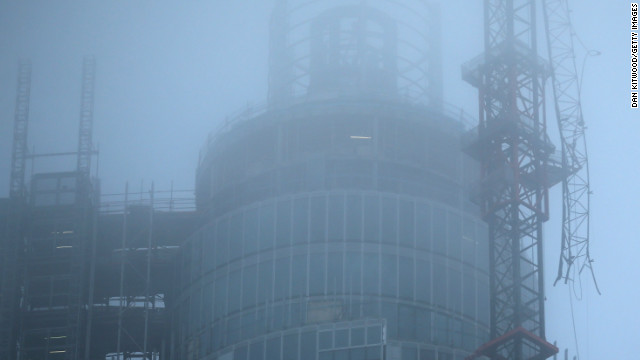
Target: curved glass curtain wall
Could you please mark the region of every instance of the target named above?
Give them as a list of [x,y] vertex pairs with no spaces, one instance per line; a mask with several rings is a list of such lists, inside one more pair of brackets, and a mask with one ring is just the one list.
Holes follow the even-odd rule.
[[287,329],[300,329],[293,332],[311,333],[320,342],[317,324],[365,319],[386,319],[386,341],[401,340],[403,348],[454,354],[456,349],[471,351],[488,338],[488,290],[486,228],[477,218],[441,203],[389,193],[349,190],[345,191],[322,191],[281,197],[241,208],[217,219],[199,231],[184,248],[182,267],[184,290],[179,304],[181,317],[179,343],[188,344],[183,350],[190,353],[192,358],[203,358],[208,354],[220,355],[235,345],[239,349],[288,334]]
[[387,101],[376,101],[369,99],[343,99],[338,100],[301,103],[281,111],[269,111],[255,117],[238,122],[206,144],[198,167],[196,194],[198,208],[202,210],[210,209],[213,216],[221,215],[239,206],[290,193],[337,188],[352,188],[399,193],[429,198],[457,206],[464,203],[461,184],[470,182],[477,172],[477,164],[463,156],[459,148],[459,135],[463,130],[462,124],[426,107]]

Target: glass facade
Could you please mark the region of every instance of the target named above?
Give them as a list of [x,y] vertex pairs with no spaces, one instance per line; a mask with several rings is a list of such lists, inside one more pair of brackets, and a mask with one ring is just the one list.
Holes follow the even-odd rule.
[[[452,144],[442,160],[429,153],[431,139],[459,140],[460,127],[442,125],[432,119],[419,122],[409,116],[392,123],[390,114],[368,117],[365,110],[355,118],[370,132],[357,132],[348,125],[338,125],[331,116],[296,121],[296,116],[282,116],[279,121],[256,117],[253,131],[248,125],[229,133],[199,167],[200,206],[210,206],[208,222],[183,244],[180,267],[182,292],[175,303],[177,317],[173,337],[175,357],[182,359],[272,360],[283,359],[348,360],[371,359],[424,360],[461,359],[488,339],[489,289],[487,231],[474,206],[462,199],[467,177],[476,170]],[[222,166],[230,161],[223,156],[238,157],[237,145],[254,138],[257,133],[275,138],[260,141],[273,147],[249,173],[250,154],[256,150],[248,143],[242,153],[243,165]],[[265,174],[279,174],[261,188],[272,188],[258,195],[245,185]],[[305,144],[319,126],[325,119],[332,125],[318,144]],[[218,205],[221,194],[233,193],[233,201]],[[369,145],[366,151],[335,151]],[[402,142],[402,134],[410,133],[413,125],[415,134]],[[284,142],[290,132],[297,134]]]

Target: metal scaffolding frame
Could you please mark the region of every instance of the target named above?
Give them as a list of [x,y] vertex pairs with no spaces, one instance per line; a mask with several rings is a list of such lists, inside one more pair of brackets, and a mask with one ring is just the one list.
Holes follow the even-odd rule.
[[95,71],[96,65],[94,56],[86,56],[83,60],[83,71],[82,76],[80,121],[79,125],[78,146],[77,169],[80,178],[89,178],[91,167],[91,158],[93,154],[92,147],[93,117],[95,78]]
[[20,280],[18,271],[22,228],[24,224],[24,212],[26,199],[25,178],[26,159],[28,151],[27,142],[31,79],[31,64],[29,60],[20,60],[18,70],[16,98],[10,180],[10,197],[6,217],[6,224],[3,224],[3,233],[0,239],[0,326],[0,358],[7,359],[15,359],[16,353],[17,320],[16,315],[19,293],[18,289]]
[[12,160],[10,184],[10,197],[14,198],[25,196],[25,175],[26,159],[28,151],[27,143],[28,123],[30,98],[31,78],[31,74],[32,68],[29,60],[21,60],[19,64],[14,124]]
[[[149,198],[145,205],[130,205],[128,183],[125,190],[124,211],[122,215],[122,231],[121,248],[117,250],[119,258],[119,291],[116,355],[119,360],[142,359],[154,360],[159,359],[160,350],[159,346],[162,342],[162,336],[151,336],[150,329],[152,322],[158,327],[159,322],[163,323],[162,319],[152,319],[152,311],[156,309],[158,299],[152,281],[152,265],[156,259],[158,248],[154,241],[153,223],[154,219],[154,187],[152,183]],[[138,211],[142,211],[140,221],[130,222],[132,206],[138,206]],[[155,331],[161,335],[161,331]]]
[[24,241],[23,256],[20,261],[20,272],[23,277],[23,291],[20,307],[20,322],[18,359],[40,358],[45,360],[54,359],[76,360],[84,357],[87,345],[86,340],[88,330],[86,325],[89,293],[87,286],[92,282],[91,275],[87,270],[91,261],[91,251],[94,241],[93,232],[95,207],[91,200],[91,194],[77,194],[77,172],[63,172],[37,175],[33,177],[29,208],[23,235]]
[[548,188],[559,180],[555,175],[559,167],[551,157],[554,148],[546,133],[546,120],[544,114],[544,81],[550,75],[548,65],[537,56],[535,0],[484,0],[484,54],[463,67],[463,78],[479,90],[479,126],[466,145],[466,151],[480,161],[482,170],[481,181],[476,198],[482,207],[485,220],[489,224],[491,309],[490,320],[490,336],[493,340],[481,347],[470,358],[483,355],[493,359],[544,359],[554,354],[558,350],[545,340],[543,258],[542,245],[542,223],[548,219]]

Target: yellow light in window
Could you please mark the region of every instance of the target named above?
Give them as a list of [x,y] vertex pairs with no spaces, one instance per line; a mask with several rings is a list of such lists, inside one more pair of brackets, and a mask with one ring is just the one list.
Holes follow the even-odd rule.
[[370,136],[359,136],[353,135],[349,137],[352,139],[372,139],[372,137]]

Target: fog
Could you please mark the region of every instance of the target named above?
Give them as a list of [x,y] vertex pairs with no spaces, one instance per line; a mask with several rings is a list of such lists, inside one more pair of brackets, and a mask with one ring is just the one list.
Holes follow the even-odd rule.
[[[57,1],[7,0],[0,3],[0,137],[0,196],[7,197],[8,189],[18,59],[29,58],[33,62],[28,143],[37,153],[71,151],[77,148],[82,57],[91,53],[97,61],[93,140],[99,151],[98,169],[103,193],[123,193],[126,182],[146,190],[153,181],[156,189],[193,189],[198,153],[209,132],[215,129],[227,116],[245,107],[267,101],[268,33],[272,1],[254,0],[218,1]],[[583,359],[635,359],[640,331],[640,291],[638,286],[640,246],[634,228],[640,216],[640,169],[637,165],[640,154],[640,110],[629,108],[630,50],[629,1],[575,2],[571,2],[575,31],[580,36],[578,63],[585,66],[582,81],[582,100],[585,119],[589,126],[587,136],[593,194],[591,206],[592,258],[602,296],[596,294],[588,273],[582,275],[580,283],[553,287],[560,245],[561,193],[558,185],[552,191],[551,219],[545,226],[545,257],[547,339]],[[482,0],[441,0],[443,45],[444,99],[474,116],[478,112],[477,91],[460,79],[460,64],[482,53]],[[75,158],[57,161],[41,159],[34,164],[34,172],[73,169]],[[583,60],[587,49],[600,51],[600,55]],[[573,301],[573,322],[569,292],[579,295]],[[559,146],[556,130],[550,129],[553,141]],[[539,53],[546,56],[542,45]]]

